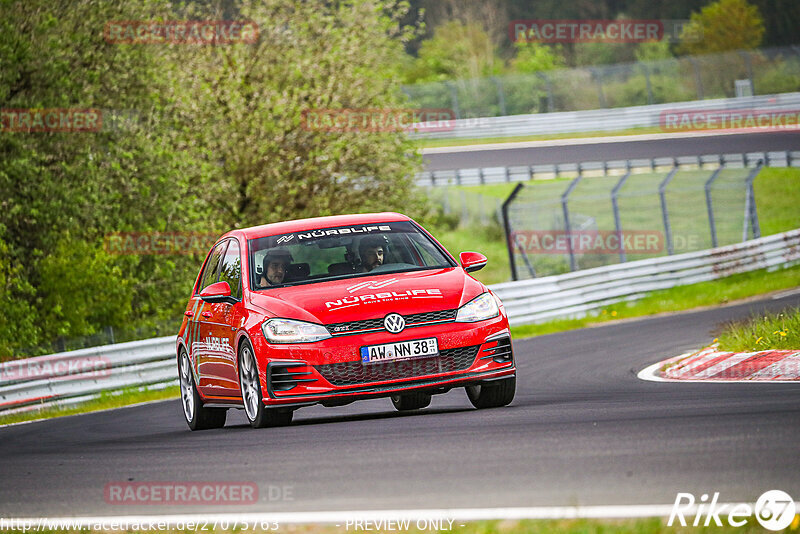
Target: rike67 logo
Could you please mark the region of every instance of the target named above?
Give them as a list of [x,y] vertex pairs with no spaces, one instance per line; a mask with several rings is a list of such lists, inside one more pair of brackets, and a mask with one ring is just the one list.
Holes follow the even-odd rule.
[[760,496],[754,506],[744,503],[718,503],[719,493],[714,493],[710,502],[706,493],[702,495],[697,506],[694,495],[690,493],[678,493],[667,524],[670,528],[677,519],[681,526],[687,526],[687,515],[690,519],[694,513],[693,526],[709,526],[713,520],[715,526],[723,526],[723,518],[727,517],[727,523],[733,527],[740,527],[745,525],[754,514],[757,522],[764,528],[771,531],[779,531],[787,528],[795,522],[796,505],[792,498],[785,492],[778,490],[770,490]]

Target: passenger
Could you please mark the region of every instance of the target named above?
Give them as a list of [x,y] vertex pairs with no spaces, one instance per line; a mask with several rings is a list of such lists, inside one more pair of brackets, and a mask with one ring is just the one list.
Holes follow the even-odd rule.
[[267,251],[263,259],[263,266],[259,284],[261,288],[283,284],[287,270],[293,259],[289,251],[283,248],[275,248]]
[[369,272],[384,263],[384,254],[385,252],[384,241],[381,237],[375,236],[370,236],[362,239],[359,245],[359,254],[361,261],[361,268],[360,272]]

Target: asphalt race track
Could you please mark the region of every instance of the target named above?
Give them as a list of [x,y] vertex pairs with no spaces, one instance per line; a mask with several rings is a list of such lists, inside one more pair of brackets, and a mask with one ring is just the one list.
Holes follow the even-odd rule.
[[[461,388],[435,398],[431,407],[413,415],[396,413],[386,398],[335,408],[312,407],[299,410],[291,427],[256,430],[247,427],[242,411],[230,411],[226,429],[192,433],[185,425],[178,400],[0,428],[0,517],[153,514],[207,512],[209,507],[108,505],[103,498],[106,483],[130,481],[229,481],[258,483],[260,503],[239,507],[214,506],[212,512],[255,512],[536,506],[590,504],[672,504],[678,492],[720,493],[720,502],[753,501],[766,490],[779,489],[800,497],[800,384],[704,384],[644,382],[635,377],[643,367],[709,342],[717,325],[766,307],[773,309],[800,305],[800,291],[788,296],[696,312],[633,321],[519,341],[514,344],[519,371],[517,397],[509,408],[474,411]],[[270,488],[289,487],[291,499],[270,500]]]
[[546,146],[485,150],[478,145],[465,147],[461,150],[444,153],[431,153],[424,156],[426,171],[466,168],[542,164],[571,163],[594,161],[605,161],[644,158],[704,155],[794,150],[800,150],[800,131],[779,132],[740,133],[725,135],[704,135],[700,137],[685,137],[669,139],[613,142],[591,142],[584,144],[570,144],[558,141],[558,146]]

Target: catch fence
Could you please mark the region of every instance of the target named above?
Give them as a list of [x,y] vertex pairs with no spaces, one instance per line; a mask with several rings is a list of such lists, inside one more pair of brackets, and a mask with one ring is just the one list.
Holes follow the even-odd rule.
[[654,160],[649,168],[632,168],[629,162],[611,162],[603,164],[603,174],[587,178],[584,166],[577,165],[577,177],[558,178],[529,187],[519,183],[502,207],[513,280],[534,278],[656,257],[715,248],[761,237],[753,183],[765,163],[764,157],[752,162],[745,157],[738,161],[720,157],[713,169],[704,166],[682,167],[676,159]]
[[457,119],[462,119],[649,105],[697,100],[776,94],[800,90],[800,47],[794,46],[665,59],[661,60],[555,70],[534,73],[428,83],[404,86],[403,90],[413,105],[419,108],[445,108],[453,110]]

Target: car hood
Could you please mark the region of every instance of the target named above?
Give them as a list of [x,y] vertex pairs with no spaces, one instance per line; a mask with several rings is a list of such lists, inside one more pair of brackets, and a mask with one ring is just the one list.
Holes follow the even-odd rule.
[[271,289],[251,293],[250,302],[271,317],[282,317],[327,324],[382,317],[389,313],[394,312],[404,315],[429,311],[456,309],[486,290],[485,286],[468,275],[459,267],[451,268],[377,275]]

